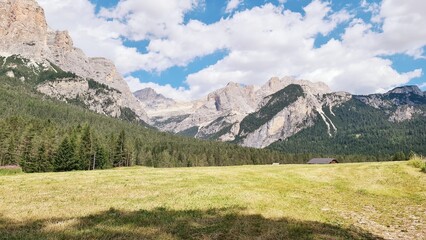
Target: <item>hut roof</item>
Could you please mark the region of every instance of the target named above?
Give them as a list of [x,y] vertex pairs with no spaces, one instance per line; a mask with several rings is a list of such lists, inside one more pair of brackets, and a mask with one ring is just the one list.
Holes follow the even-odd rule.
[[311,159],[308,163],[309,164],[329,164],[334,161],[338,162],[337,159],[333,158],[315,158]]

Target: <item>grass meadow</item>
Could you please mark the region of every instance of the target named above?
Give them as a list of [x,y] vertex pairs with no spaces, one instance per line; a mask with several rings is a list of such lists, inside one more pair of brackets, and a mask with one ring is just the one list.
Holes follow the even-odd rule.
[[388,162],[384,163],[365,163],[326,165],[290,165],[157,169],[140,167],[84,172],[26,174],[19,172],[4,174],[0,171],[0,239],[422,239],[426,234],[426,174],[404,162]]

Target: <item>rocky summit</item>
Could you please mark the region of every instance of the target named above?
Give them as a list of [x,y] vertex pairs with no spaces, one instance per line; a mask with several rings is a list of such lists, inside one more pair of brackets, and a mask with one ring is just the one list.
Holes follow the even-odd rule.
[[[89,108],[90,108],[102,113],[117,117],[122,114],[122,109],[131,109],[140,120],[147,122],[148,118],[139,101],[134,97],[126,83],[117,70],[113,63],[109,60],[102,58],[90,58],[85,55],[82,50],[74,47],[72,39],[67,31],[57,31],[50,29],[46,21],[43,9],[39,6],[35,0],[0,0],[0,54],[6,63],[8,57],[17,56],[25,61],[30,60],[31,65],[25,66],[31,68],[38,65],[59,67],[62,71],[74,73],[78,78],[71,81],[63,82],[59,81],[44,83],[36,87],[39,91],[52,97],[64,100],[70,100],[75,96],[86,96],[78,100],[86,103]],[[98,83],[106,85],[113,90],[112,97],[95,96],[93,92],[89,92],[88,80],[92,80]],[[91,102],[87,100],[90,98],[97,98],[97,100]],[[10,65],[6,67],[3,63],[2,67],[14,68]],[[12,74],[14,69],[10,69]],[[35,72],[40,69],[34,69]]]
[[144,103],[144,109],[147,111],[163,108],[168,108],[168,107],[176,104],[176,103],[173,99],[164,97],[162,94],[158,94],[154,89],[150,88],[146,88],[140,90],[133,93],[136,98],[140,100],[143,105]]

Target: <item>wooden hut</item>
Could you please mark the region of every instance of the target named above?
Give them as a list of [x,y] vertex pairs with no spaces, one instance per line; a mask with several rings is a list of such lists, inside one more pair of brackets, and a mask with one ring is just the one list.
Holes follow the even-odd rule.
[[308,163],[309,164],[335,164],[339,163],[337,159],[333,158],[315,158],[311,159]]

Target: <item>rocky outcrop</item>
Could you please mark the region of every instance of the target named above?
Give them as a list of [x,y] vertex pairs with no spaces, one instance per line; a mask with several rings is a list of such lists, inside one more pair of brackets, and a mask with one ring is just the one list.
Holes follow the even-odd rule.
[[4,56],[17,54],[40,61],[45,60],[44,56],[48,50],[46,44],[48,35],[47,33],[48,29],[43,10],[34,0],[0,0],[0,54]]
[[290,77],[285,77],[281,79],[277,77],[273,77],[256,92],[258,103],[264,100],[264,98],[271,95],[288,86],[292,84],[296,84],[302,86],[306,89],[317,94],[323,94],[330,93],[331,89],[324,83],[320,82],[313,82],[305,80],[298,80],[294,78]]
[[122,109],[127,107],[122,101],[120,92],[114,89],[102,88],[91,88],[88,81],[84,79],[62,79],[59,81],[50,81],[42,84],[37,87],[37,90],[42,93],[57,99],[68,102],[80,103],[87,107],[91,110],[99,113],[115,117],[120,117]]
[[418,86],[401,86],[403,87],[398,87],[393,89],[386,93],[386,95],[395,94],[412,94],[422,96],[424,96],[424,94],[420,89]]
[[147,112],[154,111],[157,109],[166,109],[172,106],[176,105],[176,103],[173,99],[167,98],[160,94],[156,93],[154,89],[150,88],[147,88],[140,90],[133,93],[136,98],[143,104],[144,104],[144,108]]
[[302,97],[275,115],[268,121],[252,132],[246,134],[240,144],[248,147],[263,148],[279,140],[283,140],[297,133],[303,129],[313,125],[313,120],[316,116],[315,107],[311,106],[308,99]]
[[[121,102],[137,114],[140,119],[147,122],[148,118],[140,103],[133,95],[123,78],[121,77],[113,63],[109,60],[102,58],[89,58],[79,49],[74,47],[72,39],[66,31],[55,31],[49,28],[46,22],[43,9],[39,6],[35,0],[0,0],[0,55],[7,57],[13,55],[19,55],[24,58],[30,59],[36,62],[44,64],[53,63],[63,70],[74,73],[82,78],[90,79],[108,86],[119,91],[119,97]],[[67,94],[61,90],[62,94]]]
[[426,95],[416,86],[405,86],[401,87],[398,87],[389,91],[389,92],[382,94],[375,94],[363,96],[355,96],[355,98],[372,107],[386,111],[389,115],[389,121],[394,122],[401,122],[405,121],[410,120],[417,115],[420,115],[424,112],[422,106],[426,106]]
[[[160,109],[151,111],[151,116],[156,127],[163,131],[178,133],[197,126],[199,130],[197,136],[201,138],[209,138],[217,132],[223,129],[219,126],[227,127],[243,119],[248,113],[252,112],[257,108],[255,90],[253,86],[245,86],[235,83],[229,83],[226,87],[210,93],[206,98],[187,103],[178,103],[168,106],[168,109]],[[215,122],[222,121],[225,123],[218,125],[219,129],[216,128]]]
[[[420,116],[423,114],[423,111],[419,109],[417,109],[413,106],[403,105],[404,106],[400,106],[394,111],[396,112],[391,113],[390,118],[389,116],[389,121],[394,122],[400,123],[405,121],[410,120],[417,115],[421,115]],[[426,117],[424,114],[422,117]]]
[[382,94],[375,94],[363,96],[354,96],[358,99],[366,104],[378,109],[389,109],[397,107],[403,105],[412,105],[410,106],[421,104],[426,104],[426,95],[420,90],[418,86],[405,86],[401,87],[398,87],[386,93]]

